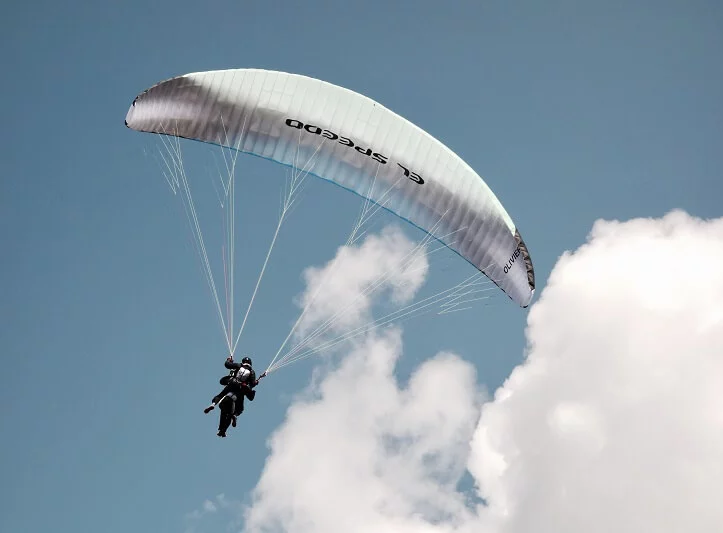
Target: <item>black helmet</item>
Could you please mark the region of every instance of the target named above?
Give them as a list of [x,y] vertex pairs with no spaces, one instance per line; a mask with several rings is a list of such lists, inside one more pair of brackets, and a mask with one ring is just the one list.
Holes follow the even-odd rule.
[[246,364],[248,364],[250,366],[252,366],[252,360],[247,356],[242,359],[241,363],[245,365]]

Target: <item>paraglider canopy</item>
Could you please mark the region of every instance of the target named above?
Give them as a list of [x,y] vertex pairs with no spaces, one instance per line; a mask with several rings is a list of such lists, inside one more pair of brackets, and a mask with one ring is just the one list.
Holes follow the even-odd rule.
[[220,145],[306,171],[365,197],[434,236],[481,271],[522,307],[530,305],[535,289],[534,271],[527,247],[508,213],[481,177],[455,153],[428,133],[376,102],[356,92],[316,79],[295,74],[257,69],[237,69],[188,74],[161,82],[137,96],[127,114],[126,125],[135,130],[186,138]]

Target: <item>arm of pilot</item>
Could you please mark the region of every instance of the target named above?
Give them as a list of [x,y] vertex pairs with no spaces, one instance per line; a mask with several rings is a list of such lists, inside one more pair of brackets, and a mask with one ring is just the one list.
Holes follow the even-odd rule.
[[227,358],[224,364],[225,367],[230,370],[237,370],[241,367],[241,363],[234,362],[231,358]]

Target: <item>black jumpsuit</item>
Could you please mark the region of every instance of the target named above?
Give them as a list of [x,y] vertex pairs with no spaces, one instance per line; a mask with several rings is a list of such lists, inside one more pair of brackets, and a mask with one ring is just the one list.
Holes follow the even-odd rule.
[[221,410],[219,422],[219,432],[225,434],[232,420],[232,416],[238,416],[244,411],[244,396],[252,402],[255,395],[253,389],[258,383],[255,372],[250,366],[245,366],[241,363],[237,363],[232,361],[225,361],[225,367],[233,371],[231,375],[223,377],[220,383],[225,384],[224,389],[212,399],[214,404],[218,404],[226,394],[231,393],[235,396],[234,409],[232,413]]

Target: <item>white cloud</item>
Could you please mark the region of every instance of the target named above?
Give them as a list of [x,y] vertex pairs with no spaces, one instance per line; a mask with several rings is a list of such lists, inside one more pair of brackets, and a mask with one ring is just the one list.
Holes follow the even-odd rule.
[[397,227],[387,227],[378,235],[369,235],[360,246],[344,246],[339,249],[335,258],[323,268],[308,268],[304,273],[307,289],[300,300],[301,308],[309,306],[298,328],[298,337],[302,338],[326,321],[334,320],[330,333],[347,331],[353,326],[369,322],[372,302],[387,294],[393,303],[399,305],[410,301],[423,283],[428,270],[428,264],[424,249],[406,238],[403,232]]
[[[394,368],[401,351],[401,331],[393,327],[366,334],[360,342],[345,345],[349,351],[338,367],[327,373],[290,408],[286,422],[271,439],[272,452],[255,493],[255,502],[246,519],[250,530],[329,531],[380,531],[412,527],[416,530],[428,523],[464,513],[464,497],[453,490],[465,467],[465,459],[481,403],[473,366],[450,354],[439,354],[418,368],[406,387],[399,387],[394,378]],[[344,324],[347,329],[369,320],[374,299],[390,292],[398,305],[409,301],[426,278],[427,258],[414,252],[415,246],[397,229],[387,229],[379,236],[370,236],[358,247],[341,249],[336,257],[336,268],[345,274],[329,285],[328,279],[309,314],[311,325],[324,322],[353,301],[354,312]],[[323,273],[332,268],[333,261],[323,269],[311,271],[305,302],[317,292]],[[364,291],[381,276],[387,277],[382,287],[368,295]],[[404,273],[401,263],[412,258]]]
[[239,519],[242,513],[242,502],[228,499],[224,494],[219,494],[212,500],[208,499],[203,502],[200,509],[197,509],[185,515],[184,533],[198,533],[199,531],[216,530],[230,521],[231,525],[238,527],[241,523]]
[[530,348],[528,361],[514,371],[492,402],[486,405],[473,445],[474,453],[469,465],[489,502],[499,531],[602,531],[713,532],[723,524],[723,511],[717,500],[723,489],[723,324],[718,320],[723,300],[723,220],[703,222],[676,211],[659,220],[634,220],[626,223],[597,222],[587,245],[560,259],[540,300],[530,312],[528,333]]
[[212,513],[217,511],[217,507],[216,506],[212,501],[208,500],[205,500],[203,504],[203,509],[205,512]]
[[[437,354],[418,367],[407,385],[399,384],[393,372],[402,351],[400,329],[393,328],[369,335],[353,347],[337,368],[327,371],[290,407],[286,421],[270,439],[271,452],[246,514],[246,530],[330,533],[482,532],[499,533],[543,532],[715,532],[723,521],[723,507],[717,502],[723,487],[723,218],[709,223],[675,211],[662,219],[596,223],[587,245],[560,258],[542,295],[529,312],[527,359],[484,406],[473,367],[453,354]],[[353,273],[347,286],[341,281],[320,302],[316,317],[330,316],[336,302],[349,301],[365,286],[364,268],[353,269],[354,262],[370,267],[385,256],[377,246],[344,251]],[[470,470],[487,505],[474,501],[456,488],[466,468]],[[371,301],[364,300],[347,326],[369,317]],[[397,237],[393,249],[412,249]],[[310,274],[310,292],[318,278]]]

